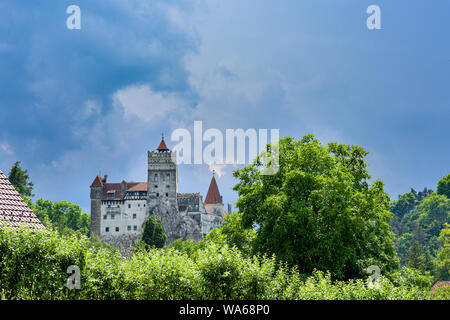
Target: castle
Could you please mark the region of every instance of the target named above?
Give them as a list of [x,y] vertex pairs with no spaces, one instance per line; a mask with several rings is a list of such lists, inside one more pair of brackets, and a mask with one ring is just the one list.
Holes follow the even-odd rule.
[[[103,178],[96,176],[90,187],[91,211],[91,234],[95,234],[103,241],[107,242],[116,247],[123,253],[127,255],[137,240],[141,237],[145,220],[151,215],[161,220],[167,239],[166,243],[170,243],[178,239],[198,241],[215,228],[220,228],[225,214],[223,201],[218,188],[214,173],[204,202],[200,193],[178,193],[178,168],[176,158],[176,151],[169,150],[163,138],[156,151],[148,151],[148,177],[147,182],[132,182],[109,183],[107,173]],[[227,208],[230,212],[230,203]]]

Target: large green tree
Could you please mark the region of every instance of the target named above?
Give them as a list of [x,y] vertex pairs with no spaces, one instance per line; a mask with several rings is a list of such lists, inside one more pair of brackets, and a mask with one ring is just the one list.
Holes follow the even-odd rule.
[[53,202],[49,200],[38,199],[34,205],[32,205],[32,210],[36,215],[47,227],[51,227],[59,231],[60,233],[65,234],[71,233],[74,231],[85,235],[89,235],[90,225],[90,218],[88,214],[82,212],[81,206],[65,201],[61,201]]
[[438,194],[444,195],[449,198],[450,198],[450,174],[448,174],[444,177],[438,182],[437,191]]
[[8,179],[15,188],[20,195],[27,197],[32,197],[33,195],[32,193],[34,184],[30,180],[27,170],[23,170],[20,165],[20,161],[16,161],[9,171]]
[[441,270],[441,276],[443,280],[450,280],[450,224],[445,224],[445,228],[441,231],[440,237],[444,243],[443,248],[439,251],[438,255],[439,263],[439,267]]
[[254,247],[260,253],[275,254],[278,259],[297,266],[301,272],[310,273],[315,269],[330,271],[335,278],[366,277],[365,269],[371,265],[379,266],[382,272],[395,269],[398,265],[393,243],[394,234],[390,230],[389,196],[383,191],[383,183],[379,180],[369,183],[370,176],[366,169],[365,157],[368,153],[363,147],[333,143],[323,146],[313,135],[308,135],[299,140],[289,137],[280,140],[278,147],[279,151],[279,170],[273,175],[261,175],[263,164],[259,156],[253,164],[235,171],[234,175],[239,181],[233,189],[239,193],[239,199],[236,203],[242,217],[244,227],[257,229]]
[[152,247],[160,248],[164,247],[167,238],[160,220],[157,220],[151,216],[146,219],[141,240],[146,245]]

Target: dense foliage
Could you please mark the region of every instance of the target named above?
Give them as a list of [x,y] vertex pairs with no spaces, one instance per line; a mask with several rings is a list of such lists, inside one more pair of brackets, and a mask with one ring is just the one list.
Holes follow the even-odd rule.
[[239,195],[237,206],[242,216],[243,227],[257,229],[253,245],[255,252],[273,254],[281,261],[287,262],[289,266],[297,266],[300,271],[310,274],[314,269],[329,271],[334,279],[360,278],[365,276],[365,269],[373,264],[379,266],[384,273],[394,270],[398,264],[393,243],[394,235],[390,229],[389,196],[383,191],[383,183],[377,180],[369,184],[370,176],[366,169],[367,165],[365,159],[367,153],[362,147],[333,143],[323,146],[310,134],[298,140],[288,137],[279,141],[279,171],[273,175],[263,175],[259,169],[263,166],[258,158],[254,164],[234,172],[234,176],[239,180],[234,189]]
[[167,238],[164,232],[164,230],[160,220],[156,220],[153,216],[149,216],[145,221],[143,230],[142,239],[141,239],[144,244],[151,247],[162,248],[165,244]]
[[48,228],[52,228],[57,230],[63,234],[67,234],[77,232],[82,234],[88,236],[90,231],[90,218],[88,214],[82,212],[81,206],[65,201],[50,202],[50,200],[38,199],[35,204],[31,204],[30,206],[36,215],[43,223]]
[[390,210],[393,214],[393,219],[391,223],[392,228],[396,235],[396,247],[398,256],[402,264],[416,268],[421,271],[433,275],[435,280],[450,280],[449,265],[441,262],[439,256],[440,251],[445,252],[444,244],[445,240],[445,236],[441,236],[446,223],[450,223],[450,200],[446,194],[448,180],[449,174],[438,182],[438,191],[434,192],[426,188],[422,192],[417,192],[413,189],[407,193],[399,195],[398,200],[392,201]]
[[27,170],[23,170],[20,165],[20,161],[16,161],[13,166],[12,166],[8,175],[8,179],[15,188],[20,195],[28,197],[34,196],[32,194],[34,184],[30,180]]
[[[290,269],[282,265],[277,267],[274,257],[247,258],[236,248],[231,248],[210,242],[203,242],[203,247],[190,256],[173,248],[138,250],[128,259],[122,259],[118,253],[105,248],[93,247],[85,236],[62,236],[54,232],[32,232],[24,229],[16,231],[0,230],[0,298],[7,299],[426,299],[430,298],[428,282],[421,280],[415,281],[416,275],[406,272],[407,276],[399,274],[380,277],[375,287],[369,287],[364,279],[333,282],[329,273],[315,271],[309,276],[302,275],[295,269]],[[70,265],[76,265],[80,268],[81,288],[69,290],[67,284],[70,275],[66,272]]]

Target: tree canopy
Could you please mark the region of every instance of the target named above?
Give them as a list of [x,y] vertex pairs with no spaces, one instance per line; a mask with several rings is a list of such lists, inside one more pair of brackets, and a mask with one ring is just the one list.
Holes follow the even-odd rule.
[[20,195],[27,197],[32,197],[33,195],[32,193],[34,184],[30,180],[27,170],[23,170],[20,165],[20,161],[16,161],[9,171],[8,179],[15,188]]
[[398,265],[393,242],[394,235],[390,230],[389,195],[384,192],[382,183],[379,179],[369,184],[370,176],[366,169],[365,157],[369,153],[360,146],[331,143],[324,147],[313,135],[307,135],[298,141],[289,136],[279,141],[279,171],[273,175],[261,175],[262,163],[258,157],[253,164],[235,171],[234,175],[239,181],[233,189],[239,193],[239,199],[236,204],[242,217],[242,222],[245,228],[257,228],[254,244],[256,250],[260,253],[275,254],[277,258],[299,268],[301,272],[310,273],[315,269],[330,271],[333,277],[340,279],[367,276],[365,269],[371,265],[378,265],[383,272],[395,269]]
[[145,244],[150,247],[162,248],[165,244],[167,238],[160,220],[156,220],[152,215],[146,219],[141,240]]
[[441,179],[438,183],[437,188],[437,193],[443,195],[447,196],[446,197],[450,198],[450,174],[447,174],[446,176]]

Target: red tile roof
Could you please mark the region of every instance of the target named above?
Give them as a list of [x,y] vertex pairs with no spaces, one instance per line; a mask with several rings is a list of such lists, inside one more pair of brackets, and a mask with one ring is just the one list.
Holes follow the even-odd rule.
[[[125,194],[122,194],[122,183],[103,183],[103,187],[102,200],[123,200]],[[128,182],[127,185],[127,191],[147,191],[147,183],[143,182]],[[109,194],[114,193],[114,197],[108,197],[108,192]]]
[[220,194],[216,181],[214,176],[213,176],[210,183],[209,189],[207,193],[206,200],[205,198],[204,204],[223,204],[222,200],[222,196]]
[[160,144],[157,149],[159,151],[169,151],[169,149],[165,143],[164,138],[163,138],[160,143]]
[[102,187],[103,185],[103,184],[102,180],[100,176],[96,176],[96,177],[92,183],[90,187],[92,188],[93,187]]
[[[129,187],[127,191],[133,192],[134,191],[147,191],[148,189],[148,184],[145,182],[139,182],[137,183],[132,183],[136,185],[135,186]],[[128,185],[131,185],[131,183],[128,183]]]
[[16,228],[14,227],[27,226],[34,228],[32,229],[46,228],[31,210],[0,169],[0,226],[6,224],[6,226]]
[[431,289],[433,291],[438,288],[441,287],[450,286],[450,281],[439,281],[435,283]]

